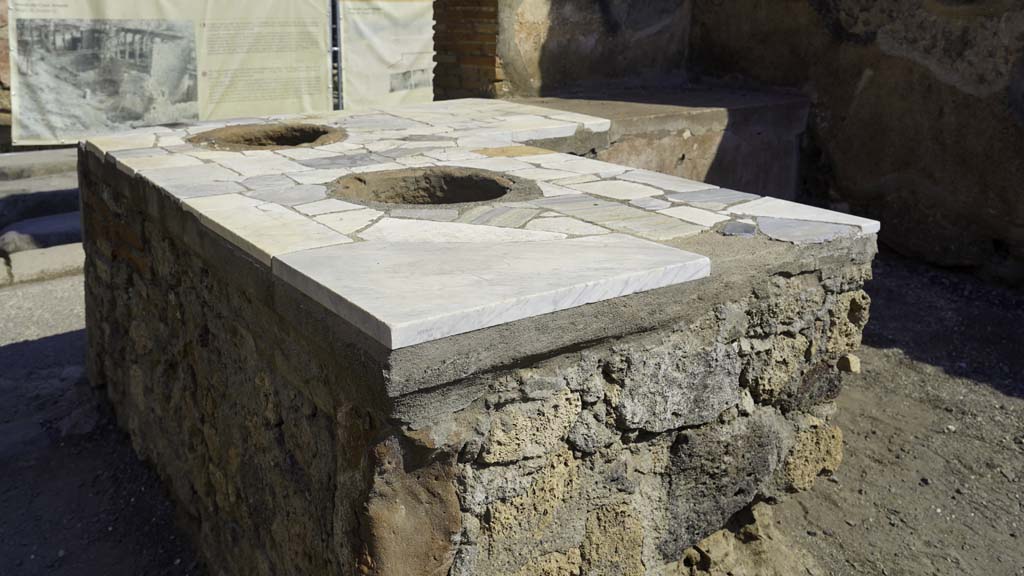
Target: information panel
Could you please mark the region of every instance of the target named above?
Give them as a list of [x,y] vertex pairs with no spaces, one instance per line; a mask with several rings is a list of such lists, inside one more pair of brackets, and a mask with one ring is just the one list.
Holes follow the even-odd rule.
[[142,2],[119,0],[12,0],[10,4],[10,43],[12,66],[13,142],[23,145],[72,143],[86,137],[144,126],[193,120],[326,111],[333,109],[329,28],[330,17],[328,0],[149,0]]
[[342,108],[351,109],[428,102],[433,101],[433,80],[434,58],[433,30],[434,24],[432,0],[340,0],[339,19],[342,78]]

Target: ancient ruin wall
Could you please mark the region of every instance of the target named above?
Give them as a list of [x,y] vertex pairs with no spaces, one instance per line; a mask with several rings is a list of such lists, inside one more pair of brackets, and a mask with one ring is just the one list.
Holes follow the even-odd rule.
[[[354,340],[353,332],[200,224],[197,219],[139,178],[130,178],[90,152],[80,161],[88,259],[86,275],[90,379],[106,390],[137,451],[155,466],[187,518],[211,572],[231,574],[536,574],[653,575],[675,573],[683,552],[754,500],[808,487],[820,472],[834,470],[841,456],[841,433],[828,422],[839,385],[836,361],[858,346],[870,303],[862,289],[874,251],[873,235],[804,247],[744,240],[741,257],[726,258],[717,278],[681,291],[683,315],[658,329],[561,351],[390,400],[382,396],[387,365],[381,349]],[[775,273],[763,274],[767,252]]]
[[520,96],[546,94],[582,85],[597,86],[608,80],[645,77],[683,79],[687,53],[691,2],[674,0],[653,0],[642,2],[620,0],[500,0],[498,52],[512,94]]
[[818,191],[884,222],[882,240],[904,253],[945,265],[975,267],[1018,282],[1024,280],[1024,205],[1020,193],[1024,172],[1024,13],[1021,3],[1008,0],[953,1],[853,0],[718,1],[695,0],[691,46],[692,64],[709,77],[743,76],[767,84],[800,88],[813,98],[812,132],[820,149]]
[[618,0],[434,0],[436,49],[435,94],[440,99],[474,96],[498,97],[548,94],[576,86],[597,85],[604,81],[645,76],[682,81],[687,54],[690,11],[690,1],[662,0],[642,2]]

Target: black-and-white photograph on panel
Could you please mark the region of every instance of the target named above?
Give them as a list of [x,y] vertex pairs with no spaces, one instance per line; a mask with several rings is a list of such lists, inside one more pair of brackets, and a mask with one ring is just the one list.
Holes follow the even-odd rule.
[[15,139],[26,141],[72,141],[89,134],[121,131],[140,126],[199,119],[195,24],[187,20],[18,19],[17,24],[16,61],[12,73],[17,75],[19,112],[15,117]]

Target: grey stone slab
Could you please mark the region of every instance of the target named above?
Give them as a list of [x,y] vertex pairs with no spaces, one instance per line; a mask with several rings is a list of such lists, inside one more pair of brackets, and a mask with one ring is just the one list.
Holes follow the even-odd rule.
[[327,194],[325,186],[317,185],[292,185],[291,187],[283,188],[266,188],[248,193],[247,196],[287,206],[293,206],[301,204],[306,204],[325,199]]
[[756,235],[757,231],[757,227],[752,224],[744,222],[733,221],[723,225],[720,229],[720,233],[726,236],[751,237]]
[[755,200],[761,197],[757,195],[723,188],[674,193],[667,196],[671,201],[685,203],[712,210],[720,210],[730,205]]
[[607,225],[617,230],[631,233],[651,240],[664,241],[695,235],[708,229],[701,226],[658,214],[645,213],[643,217],[629,219],[607,223]]
[[403,158],[420,155],[437,150],[437,148],[415,148],[398,147],[376,152],[379,155],[394,159]]
[[303,160],[298,163],[305,166],[318,169],[335,169],[342,168],[349,169],[359,167],[386,163],[392,160],[391,158],[383,155],[372,153],[360,153],[356,154],[340,155],[332,157]]
[[273,174],[251,177],[241,181],[241,184],[247,189],[253,191],[272,189],[282,189],[295,186],[296,182],[291,178],[282,174]]
[[455,221],[459,217],[459,213],[458,209],[450,208],[399,208],[390,211],[389,215],[394,218],[414,219],[447,222]]
[[635,199],[629,202],[631,205],[642,209],[654,211],[670,208],[672,204],[665,200],[658,198],[645,197]]
[[363,209],[363,206],[342,201],[333,199],[325,199],[306,204],[302,204],[294,206],[297,211],[308,216],[317,216],[325,214]]
[[585,195],[563,196],[534,201],[534,204],[593,223],[608,227],[618,231],[630,233],[650,240],[663,241],[694,235],[706,230],[706,228],[667,216],[613,202],[598,199]]
[[767,217],[761,217],[757,219],[758,226],[761,232],[773,239],[798,244],[813,244],[824,243],[842,237],[849,237],[856,236],[860,230],[856,227],[847,225],[801,220],[796,220]]
[[479,211],[469,211],[459,218],[459,222],[481,225],[517,228],[521,226],[540,213],[541,210],[501,206]]

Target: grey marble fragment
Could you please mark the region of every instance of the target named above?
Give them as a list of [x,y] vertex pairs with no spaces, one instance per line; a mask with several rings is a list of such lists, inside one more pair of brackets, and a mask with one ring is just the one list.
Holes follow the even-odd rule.
[[761,217],[757,220],[760,231],[772,239],[799,244],[813,244],[824,243],[842,237],[852,237],[858,233],[858,229],[851,226],[830,223],[765,217]]

